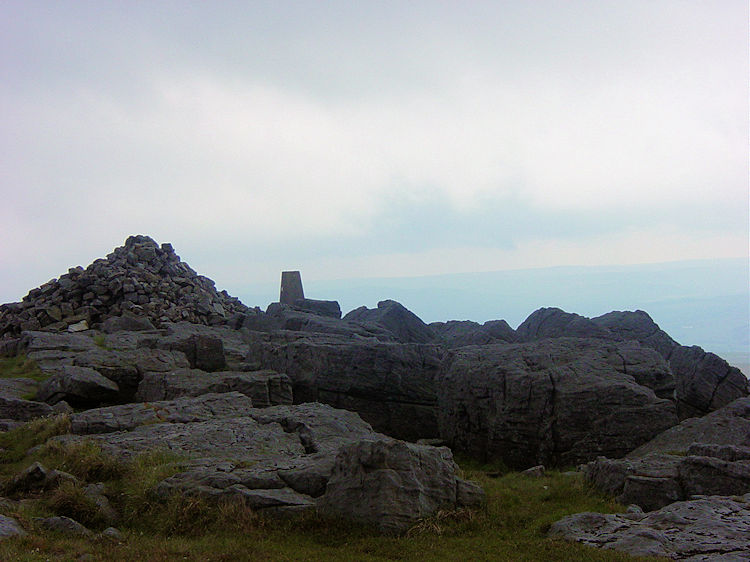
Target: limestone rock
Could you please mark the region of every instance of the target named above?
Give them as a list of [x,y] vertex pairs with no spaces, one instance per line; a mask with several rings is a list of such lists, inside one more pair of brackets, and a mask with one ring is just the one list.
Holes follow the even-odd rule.
[[104,377],[96,371],[87,367],[65,366],[61,372],[43,383],[40,387],[37,395],[40,400],[52,404],[64,400],[74,406],[97,406],[102,403],[113,402],[117,400],[120,390],[116,383]]
[[623,356],[639,365],[638,372],[641,382],[660,378],[665,371],[664,362],[656,352],[647,348],[636,350],[633,343],[621,344],[594,339],[559,338],[519,344],[500,344],[456,349],[445,363],[436,383],[440,389],[438,410],[441,435],[453,448],[484,460],[501,459],[510,467],[524,469],[538,464],[568,465],[591,460],[600,455],[620,457],[678,422],[674,404],[655,395],[652,389],[638,383],[634,374],[629,374]]
[[739,398],[726,406],[702,417],[690,418],[656,436],[651,440],[627,454],[629,458],[639,458],[651,453],[687,454],[688,448],[694,443],[701,443],[717,445],[732,445],[740,447],[750,447],[750,398]]
[[10,538],[16,536],[23,536],[27,534],[17,521],[13,518],[4,515],[0,515],[0,540]]
[[566,312],[558,308],[542,308],[532,313],[517,329],[516,333],[521,341],[531,341],[548,338],[567,337],[614,339],[610,331],[599,326],[589,319],[578,314]]
[[63,482],[67,481],[72,482],[76,481],[75,477],[65,472],[52,469],[48,469],[38,462],[34,463],[22,471],[10,480],[5,486],[5,493],[12,494],[16,494],[41,490],[47,490],[56,488]]
[[[686,456],[653,453],[643,457],[632,459],[609,459],[602,457],[588,464],[583,470],[588,481],[603,492],[616,496],[621,503],[634,504],[647,511],[658,509],[673,502],[687,499],[695,495],[740,495],[750,492],[750,458],[731,461],[710,456],[690,454]],[[700,446],[691,449],[691,453],[711,453],[711,447]]]
[[484,345],[496,343],[511,343],[518,340],[518,334],[503,320],[493,320],[480,324],[470,321],[459,321],[437,322],[429,324],[430,329],[436,334],[436,340],[450,348],[461,347],[471,345]]
[[320,316],[324,316],[339,319],[341,318],[341,310],[338,301],[308,299],[304,298],[295,300],[292,304],[292,308],[299,311],[312,313]]
[[[394,440],[383,439],[379,440],[363,440],[341,448],[336,458],[335,466],[324,495],[320,498],[318,506],[323,513],[340,516],[374,526],[384,533],[395,534],[404,532],[421,518],[430,516],[442,508],[453,509],[457,507],[457,484],[456,467],[449,449],[421,446]],[[461,498],[470,498],[469,494],[464,493]]]
[[581,513],[569,516],[553,524],[548,535],[597,547],[622,551],[635,556],[660,556],[681,560],[746,560],[750,547],[750,493],[742,497],[703,497],[675,503],[648,514],[623,514],[607,515],[595,513]]
[[32,401],[15,398],[0,397],[0,419],[23,421],[28,421],[40,417],[44,417],[53,413],[53,408],[48,404],[42,402]]
[[260,408],[275,405],[292,403],[292,385],[288,376],[273,371],[237,372],[226,371],[218,373],[208,373],[193,369],[179,369],[171,373],[147,373],[140,385],[135,399],[148,402],[183,397],[194,397],[209,393],[220,393],[236,391],[252,398],[254,406]]
[[429,345],[390,343],[376,340],[321,334],[277,332],[266,334],[258,334],[258,338],[251,342],[247,361],[265,369],[286,373],[292,381],[295,402],[321,402],[356,412],[377,430],[397,438],[412,440],[437,436],[435,377],[439,370],[443,353],[441,347]]
[[44,529],[56,532],[61,534],[70,536],[91,538],[95,535],[87,528],[83,525],[68,517],[62,516],[57,516],[46,518],[38,518],[34,519],[35,523]]
[[413,313],[397,302],[392,300],[379,301],[376,309],[368,309],[363,306],[349,312],[343,320],[375,324],[381,326],[392,333],[400,343],[429,343],[434,339],[435,335],[429,327]]
[[136,331],[153,330],[155,329],[151,321],[145,317],[139,317],[127,311],[120,316],[115,316],[105,319],[102,323],[101,330],[106,333],[113,333],[121,331]]
[[220,394],[205,394],[197,398],[180,398],[173,400],[129,404],[93,409],[71,415],[71,432],[75,434],[98,434],[131,430],[142,425],[167,422],[172,423],[188,423],[228,417],[245,416],[252,406],[251,399],[237,391]]

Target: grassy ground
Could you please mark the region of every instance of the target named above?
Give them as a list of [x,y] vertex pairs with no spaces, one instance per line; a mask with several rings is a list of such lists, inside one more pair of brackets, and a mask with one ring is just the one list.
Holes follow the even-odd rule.
[[[579,477],[552,471],[542,478],[529,478],[516,473],[498,474],[498,467],[481,467],[464,462],[466,477],[480,481],[487,493],[487,505],[479,511],[442,512],[433,518],[419,522],[404,537],[385,537],[346,522],[323,519],[313,514],[291,519],[264,519],[237,502],[214,506],[195,499],[176,497],[167,502],[157,502],[148,492],[155,483],[179,470],[180,458],[155,451],[125,466],[114,463],[91,443],[70,447],[50,445],[37,449],[31,457],[19,458],[19,450],[45,442],[50,435],[67,431],[67,419],[60,416],[0,435],[0,477],[5,481],[34,460],[71,473],[86,482],[106,481],[112,503],[121,515],[122,541],[71,539],[44,532],[0,542],[0,560],[150,560],[228,561],[233,560],[329,560],[333,561],[404,560],[630,560],[625,555],[547,539],[545,534],[550,524],[567,514],[585,511],[616,512],[624,508],[589,489]],[[56,491],[48,492],[4,510],[4,514],[16,517],[29,529],[35,515],[65,514],[86,522],[98,531],[106,524],[97,520],[95,511],[77,487],[69,485]]]
[[28,358],[24,355],[19,355],[9,358],[0,358],[0,378],[26,378],[41,382],[47,379],[49,376],[43,373],[32,359]]

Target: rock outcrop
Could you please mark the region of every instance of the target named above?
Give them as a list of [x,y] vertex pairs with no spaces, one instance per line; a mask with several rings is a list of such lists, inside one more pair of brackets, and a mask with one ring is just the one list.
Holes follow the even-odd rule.
[[454,348],[472,345],[485,345],[497,343],[512,343],[518,341],[519,337],[505,320],[495,320],[480,324],[470,321],[459,321],[437,322],[428,325],[436,336],[435,343],[440,343],[449,348]]
[[619,343],[576,338],[557,338],[528,343],[467,347],[455,350],[445,364],[435,384],[440,390],[438,404],[440,434],[452,448],[484,460],[500,459],[513,468],[522,469],[537,465],[572,465],[606,455],[619,458],[678,422],[673,402],[659,398],[654,392],[669,389],[671,374],[662,358],[654,351],[634,343]]
[[344,316],[344,320],[367,324],[374,324],[387,330],[393,334],[397,341],[404,343],[427,343],[432,341],[435,335],[429,327],[418,317],[398,302],[391,300],[379,301],[376,309],[369,309],[363,306],[353,310]]
[[587,512],[569,516],[553,524],[548,532],[551,536],[602,548],[622,551],[635,556],[663,556],[671,559],[696,561],[721,560],[734,561],[747,560],[750,549],[750,493],[740,497],[700,497],[687,501],[677,502],[651,513],[600,514]]
[[84,320],[89,327],[127,312],[155,323],[184,321],[212,325],[225,323],[233,314],[249,310],[238,299],[231,297],[224,291],[218,292],[211,280],[198,274],[179,258],[170,244],[158,245],[148,236],[130,236],[122,247],[116,249],[104,259],[98,259],[85,269],[77,267],[29,292],[20,303],[11,303],[0,306],[0,335],[18,335],[24,330],[63,330]]
[[412,440],[437,436],[436,403],[437,399],[434,379],[440,368],[443,352],[438,346],[429,345],[390,343],[377,340],[331,335],[290,332],[275,332],[261,335],[250,344],[247,362],[261,368],[286,373],[292,381],[295,403],[316,401],[356,412],[377,430],[397,438]]

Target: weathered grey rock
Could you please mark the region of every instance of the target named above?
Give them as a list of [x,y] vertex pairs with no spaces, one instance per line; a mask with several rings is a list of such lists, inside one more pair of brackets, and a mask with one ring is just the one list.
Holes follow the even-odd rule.
[[[419,519],[433,514],[440,508],[454,509],[460,507],[457,503],[458,491],[456,467],[449,449],[422,446],[389,439],[363,440],[344,447],[338,453],[333,473],[328,483],[325,494],[319,500],[318,507],[321,512],[342,517],[375,526],[383,533],[400,533],[405,531]],[[462,499],[477,498],[463,492]]]
[[543,477],[545,474],[545,469],[544,465],[538,465],[533,467],[532,467],[521,472],[522,475],[537,478]]
[[27,534],[16,519],[4,515],[0,515],[0,540],[10,538],[16,536],[24,536]]
[[522,341],[531,341],[549,338],[566,337],[612,339],[616,339],[609,330],[601,327],[589,319],[578,314],[566,312],[558,308],[541,308],[531,314],[516,330],[518,338]]
[[89,325],[87,320],[84,319],[77,322],[71,324],[67,326],[67,331],[71,333],[75,333],[82,332],[89,330]]
[[394,334],[398,342],[406,343],[430,343],[436,336],[429,327],[413,313],[396,301],[390,300],[379,301],[376,309],[369,309],[363,306],[351,311],[344,317],[344,321],[353,321],[361,323],[370,323],[379,325]]
[[675,374],[677,382],[676,393],[678,400],[678,409],[681,419],[705,414],[728,404],[738,398],[748,396],[748,380],[739,369],[731,366],[724,360],[712,353],[708,353],[698,346],[691,347],[679,346],[672,351],[669,361],[672,370]]
[[597,547],[622,551],[635,556],[660,556],[681,560],[747,560],[750,552],[750,494],[741,497],[703,497],[689,501],[678,502],[648,514],[623,514],[607,515],[595,513],[581,513],[569,516],[553,524],[548,535]]
[[220,338],[202,334],[191,334],[186,337],[174,336],[162,337],[155,340],[157,348],[180,351],[185,354],[191,367],[205,371],[218,371],[225,368],[227,364],[224,352],[223,343]]
[[280,330],[326,334],[345,336],[350,339],[373,338],[383,341],[396,341],[395,335],[381,325],[372,323],[337,319],[329,316],[323,316],[278,303],[272,303],[264,314],[256,315],[245,318],[241,327],[252,331],[269,332],[276,332]]
[[291,303],[292,308],[303,312],[307,312],[321,316],[332,317],[330,318],[341,319],[341,311],[339,303],[337,301],[327,300],[319,300],[303,298],[304,299],[298,299]]
[[321,402],[356,412],[377,430],[398,438],[412,440],[437,436],[435,376],[440,368],[443,351],[439,346],[412,344],[387,343],[372,339],[349,338],[341,336],[284,332],[261,334],[251,343],[247,361],[263,368],[286,373],[292,381],[295,402]]
[[22,471],[10,480],[5,486],[4,493],[13,494],[25,493],[33,491],[54,489],[64,482],[76,482],[76,478],[70,474],[65,472],[52,469],[48,469],[38,462],[34,463]]
[[37,396],[41,400],[51,405],[63,400],[74,406],[97,406],[104,403],[117,401],[120,391],[118,384],[106,378],[91,368],[74,366],[65,366],[60,373],[54,376],[40,385]]
[[591,319],[592,322],[625,340],[634,340],[659,352],[665,359],[669,359],[672,350],[680,345],[660,328],[647,313],[641,310],[634,311],[614,311]]
[[484,345],[496,343],[511,343],[519,340],[516,332],[509,326],[505,320],[495,320],[480,324],[470,321],[459,321],[437,322],[428,325],[436,336],[436,340],[450,348],[454,348],[472,345]]
[[221,394],[206,394],[196,398],[180,398],[173,400],[121,405],[87,410],[71,415],[71,432],[75,434],[97,434],[131,430],[142,425],[167,422],[172,423],[189,423],[227,417],[237,417],[246,415],[252,406],[252,400],[240,392],[230,392]]
[[651,349],[643,348],[639,351],[632,342],[624,344],[593,339],[558,338],[528,343],[467,347],[456,350],[446,362],[436,384],[440,389],[438,410],[441,435],[453,448],[484,460],[501,459],[510,467],[523,469],[536,465],[573,465],[604,455],[619,458],[677,422],[674,404],[655,395],[652,389],[640,384],[627,368],[628,363],[637,363],[640,382],[659,380],[666,371],[662,358]]
[[670,337],[643,311],[627,312],[616,311],[593,319],[592,322],[608,330],[617,337],[635,340],[658,351],[668,361],[676,380],[676,397],[680,419],[703,415],[749,394],[748,381],[741,372],[713,353],[708,353],[698,346],[691,347],[681,346]]
[[116,383],[119,389],[119,395],[117,401],[123,403],[133,401],[144,374],[148,372],[169,372],[182,368],[187,368],[189,364],[187,357],[180,351],[172,351],[157,349],[109,350],[98,348],[75,355],[72,362],[74,365],[93,369],[106,378]]
[[288,376],[273,371],[237,372],[224,371],[217,373],[208,373],[199,370],[179,369],[170,373],[147,373],[140,384],[135,400],[142,401],[151,401],[166,400],[182,397],[193,397],[209,393],[240,392],[252,398],[254,406],[261,408],[275,405],[292,403],[292,384]]
[[53,408],[48,404],[41,402],[25,400],[13,398],[0,397],[0,419],[14,420],[19,421],[28,421],[36,418],[53,414]]
[[115,316],[105,319],[102,323],[101,328],[104,333],[113,333],[121,331],[139,331],[154,330],[155,328],[151,321],[145,317],[140,317],[126,310],[121,316]]
[[106,495],[106,486],[102,483],[96,483],[90,484],[84,487],[84,494],[93,502],[97,509],[99,517],[103,521],[109,525],[115,525],[119,520],[119,513],[113,508]]
[[121,532],[117,528],[113,527],[107,527],[100,535],[101,537],[110,540],[114,542],[121,542],[124,538]]
[[750,447],[750,398],[739,398],[726,406],[702,417],[690,418],[656,436],[651,440],[627,454],[629,458],[636,458],[644,456],[650,453],[662,453],[687,454],[688,448],[694,443],[702,443],[718,445],[732,445],[740,447]]
[[[693,495],[740,495],[750,492],[750,460],[742,460],[730,461],[715,457],[694,455],[684,456],[654,453],[635,459],[614,459],[600,458],[585,467],[584,472],[587,478],[594,486],[608,494],[617,496],[618,502],[637,505],[647,511],[657,509],[676,501],[689,499]],[[703,452],[710,452],[711,448],[697,448]]]
[[68,517],[62,516],[57,516],[46,518],[35,518],[34,520],[41,528],[65,535],[71,536],[91,538],[95,535],[87,528],[83,525]]

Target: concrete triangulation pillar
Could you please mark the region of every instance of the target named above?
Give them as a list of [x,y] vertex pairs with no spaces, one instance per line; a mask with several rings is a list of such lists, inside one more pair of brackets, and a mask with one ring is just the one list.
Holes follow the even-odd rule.
[[290,305],[299,299],[304,299],[304,295],[300,271],[283,271],[281,277],[280,303]]

